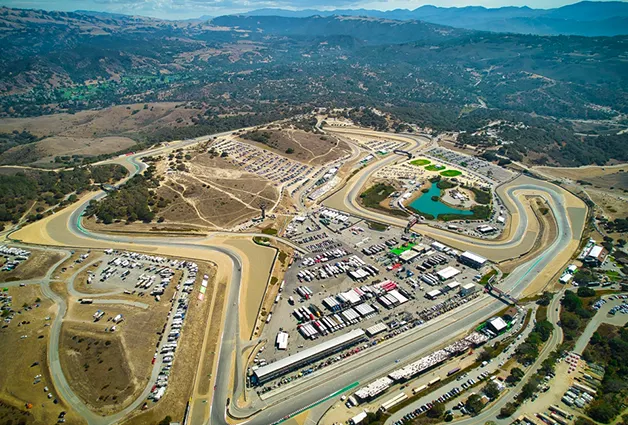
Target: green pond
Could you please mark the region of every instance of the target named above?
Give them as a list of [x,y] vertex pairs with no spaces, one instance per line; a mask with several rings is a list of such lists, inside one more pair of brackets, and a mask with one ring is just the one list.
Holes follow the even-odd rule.
[[[437,184],[432,184],[428,192],[425,193],[421,196],[410,203],[411,207],[425,214],[429,214],[437,218],[441,215],[447,214],[470,215],[474,213],[470,210],[458,209],[445,204],[440,201],[441,191],[437,186]],[[434,202],[431,198],[438,195],[439,200]]]

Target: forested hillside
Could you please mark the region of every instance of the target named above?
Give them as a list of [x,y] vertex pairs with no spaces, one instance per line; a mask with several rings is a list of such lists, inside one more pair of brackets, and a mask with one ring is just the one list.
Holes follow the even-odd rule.
[[[464,30],[421,22],[335,16],[299,18],[224,16],[209,22],[190,21],[182,22],[101,14],[31,11],[2,8],[0,14],[2,54],[0,58],[0,117],[25,117],[143,102],[185,102],[200,111],[192,126],[178,126],[168,130],[160,127],[159,134],[133,133],[136,141],[158,141],[199,135],[212,129],[228,129],[237,124],[257,123],[264,118],[287,116],[319,106],[375,107],[408,122],[435,131],[465,131],[470,134],[469,143],[512,144],[505,152],[517,159],[533,149],[541,155],[530,156],[530,161],[575,165],[625,159],[625,150],[612,148],[626,141],[628,102],[628,37],[583,37],[500,34]],[[5,147],[30,142],[27,134],[0,138]],[[487,126],[499,119],[500,127],[490,140],[485,135]]]

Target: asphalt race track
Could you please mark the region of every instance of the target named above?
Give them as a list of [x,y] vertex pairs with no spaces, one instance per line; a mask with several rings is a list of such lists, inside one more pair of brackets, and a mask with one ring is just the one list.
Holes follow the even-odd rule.
[[[437,321],[432,321],[311,375],[307,379],[295,381],[267,399],[262,405],[240,409],[231,402],[228,413],[237,418],[247,418],[246,423],[252,425],[269,425],[318,402],[357,382],[365,383],[399,366],[395,362],[403,363],[412,361],[453,337],[470,329],[503,308],[503,304],[493,298],[481,297],[460,308],[444,315]],[[236,252],[222,246],[214,246],[205,238],[185,238],[122,236],[91,232],[81,227],[81,217],[90,200],[104,198],[105,192],[86,197],[70,215],[60,212],[47,222],[50,236],[58,245],[72,247],[105,248],[123,246],[125,250],[136,245],[138,251],[153,251],[165,247],[172,249],[180,248],[197,253],[197,258],[204,258],[211,252],[226,256],[231,261],[232,271],[219,356],[215,387],[208,424],[227,425],[227,402],[241,394],[245,366],[239,363],[241,349],[238,308],[242,275],[242,260]],[[518,225],[509,241],[481,241],[439,229],[430,229],[430,236],[442,236],[445,244],[455,237],[462,244],[473,244],[498,253],[517,249],[524,238],[528,223],[527,211],[517,195],[520,191],[544,196],[553,211],[558,230],[556,239],[536,257],[519,266],[500,284],[500,289],[518,297],[536,276],[548,267],[559,253],[563,252],[572,241],[580,238],[581,228],[572,229],[575,212],[568,210],[560,187],[526,177],[507,183],[500,195],[506,206],[515,209],[519,216]],[[50,367],[55,386],[64,399],[93,425],[104,425],[118,422],[141,405],[150,391],[159,370],[155,365],[151,379],[141,395],[129,406],[115,415],[102,417],[91,412],[70,388],[61,369],[58,357],[61,322],[67,308],[64,301],[47,287],[46,295],[59,304],[59,311],[52,325],[49,352]],[[356,177],[348,188],[333,196],[342,196],[342,209],[358,216],[405,227],[406,221],[361,208],[356,201],[362,187],[372,173],[400,158],[392,156],[365,167]],[[131,172],[130,178],[147,167],[140,160],[141,156],[158,153],[175,147],[167,146],[109,161],[124,164]],[[413,136],[410,151],[419,149],[421,136]],[[194,140],[179,143],[176,148],[199,142]],[[234,369],[236,378],[236,384],[231,383]],[[423,233],[422,225],[415,229]]]

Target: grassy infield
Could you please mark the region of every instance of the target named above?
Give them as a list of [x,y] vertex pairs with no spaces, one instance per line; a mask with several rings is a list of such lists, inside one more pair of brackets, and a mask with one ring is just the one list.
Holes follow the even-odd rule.
[[[360,195],[362,202],[365,207],[383,211],[387,213],[399,216],[408,216],[404,211],[396,209],[391,209],[381,206],[380,203],[391,195],[396,190],[393,186],[379,182],[368,189]],[[490,194],[475,188],[467,188],[474,193],[477,202],[482,205],[472,208],[473,214],[469,215],[453,214],[440,215],[438,219],[446,221],[462,219],[467,220],[474,220],[485,219],[490,215],[491,209],[488,205],[491,200]],[[436,171],[441,170],[440,175],[447,177],[453,177],[463,174],[457,170],[444,170],[445,166],[439,166],[433,165],[428,159],[417,159],[410,162],[414,166],[424,166],[427,171]],[[407,207],[412,211],[429,219],[436,219],[433,215],[424,213],[411,207]]]

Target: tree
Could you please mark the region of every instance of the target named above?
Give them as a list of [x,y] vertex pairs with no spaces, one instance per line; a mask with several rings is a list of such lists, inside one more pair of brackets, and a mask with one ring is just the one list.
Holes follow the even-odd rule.
[[169,425],[172,420],[171,416],[165,416],[159,423],[159,425]]
[[594,422],[587,418],[580,416],[574,420],[574,425],[596,425],[595,422]]
[[534,328],[534,332],[537,333],[542,341],[547,341],[549,338],[552,331],[553,331],[553,327],[552,323],[546,320],[542,320],[538,322],[537,322]]
[[579,328],[581,323],[579,318],[574,314],[567,312],[565,312],[562,316],[561,321],[561,325],[565,328],[574,330]]
[[578,282],[581,285],[586,285],[597,280],[597,276],[591,271],[587,269],[579,269],[574,275],[574,281]]
[[484,394],[492,400],[496,399],[499,396],[500,392],[498,385],[493,381],[490,381],[484,388],[483,390]]
[[587,410],[587,415],[597,422],[608,423],[612,421],[619,412],[617,411],[616,407],[610,404],[604,399],[597,399],[592,402]]
[[522,400],[524,400],[530,398],[534,394],[537,389],[539,385],[539,381],[536,377],[532,377],[523,387],[520,395]]
[[582,308],[583,304],[581,299],[573,292],[567,289],[561,303],[566,310],[572,312],[579,308]]
[[493,347],[485,346],[483,350],[479,353],[478,357],[478,361],[482,362],[486,361],[490,361],[493,357],[494,351]]
[[555,294],[545,291],[542,295],[537,302],[538,305],[544,306],[548,306],[550,303],[554,295]]
[[500,417],[504,418],[507,417],[512,416],[516,411],[518,407],[515,403],[511,402],[510,402],[500,409]]
[[480,396],[477,394],[472,394],[467,400],[465,404],[465,408],[473,415],[478,415],[476,414],[480,413],[484,406]]
[[431,409],[427,411],[426,415],[431,418],[438,418],[442,417],[445,411],[445,405],[442,403],[437,402],[436,404],[435,402]]
[[584,298],[596,296],[594,295],[596,294],[594,289],[587,287],[579,287],[577,291],[577,295]]
[[512,368],[509,375],[506,379],[506,383],[512,384],[518,382],[522,379],[525,374],[523,370],[517,367],[513,367],[515,368]]

